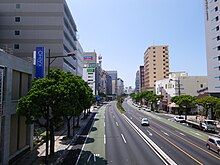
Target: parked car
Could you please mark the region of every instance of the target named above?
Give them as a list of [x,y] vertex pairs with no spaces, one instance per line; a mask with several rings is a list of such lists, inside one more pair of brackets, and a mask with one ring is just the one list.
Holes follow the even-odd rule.
[[210,136],[207,141],[206,145],[207,149],[210,149],[216,152],[220,155],[220,138],[216,137]]
[[185,117],[183,116],[175,116],[174,119],[176,122],[180,122],[181,123],[185,122]]
[[214,120],[205,120],[200,123],[201,129],[203,129],[205,131],[210,131],[215,132],[216,131],[216,127],[215,122]]
[[143,106],[143,110],[148,111],[146,112],[150,112],[152,110],[150,108],[144,107]]
[[143,118],[141,121],[141,125],[144,126],[149,126],[149,122],[147,118]]

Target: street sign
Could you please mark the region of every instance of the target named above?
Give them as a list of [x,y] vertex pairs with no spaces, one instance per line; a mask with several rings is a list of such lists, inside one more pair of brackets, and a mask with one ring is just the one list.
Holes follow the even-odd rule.
[[44,62],[45,58],[45,54],[44,47],[36,47],[36,77],[37,79],[44,78],[44,74],[45,60]]
[[88,68],[95,68],[96,67],[96,63],[88,63]]
[[100,96],[98,94],[96,97],[97,102],[98,101],[100,100]]
[[93,68],[87,68],[87,72],[95,72],[95,69]]

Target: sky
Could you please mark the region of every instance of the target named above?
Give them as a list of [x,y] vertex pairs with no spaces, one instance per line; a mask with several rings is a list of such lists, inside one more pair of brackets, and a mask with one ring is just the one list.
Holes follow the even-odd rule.
[[84,51],[96,51],[97,55],[102,55],[102,69],[107,70],[117,70],[119,79],[120,77],[124,82],[125,87],[130,86],[135,87],[135,77],[140,65],[144,65],[144,53],[149,46],[165,45],[169,45],[169,52],[170,72],[186,71],[191,76],[206,76],[207,74],[206,52],[205,43],[205,34],[204,11],[203,0],[66,0],[77,27],[79,41]]

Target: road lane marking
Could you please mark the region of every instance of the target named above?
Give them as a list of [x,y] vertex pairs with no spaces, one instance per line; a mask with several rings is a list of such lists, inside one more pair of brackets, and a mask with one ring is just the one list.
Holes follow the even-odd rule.
[[213,154],[202,148],[191,142],[180,136],[176,134],[171,131],[170,131],[167,129],[156,123],[153,124],[157,125],[162,128],[168,132],[169,132],[175,136],[176,136],[188,143],[192,145],[206,153],[214,157],[219,160],[220,160],[220,157],[217,156]]
[[188,156],[196,162],[201,165],[203,165],[200,161],[196,159],[186,152],[175,144],[170,141],[166,138],[160,134],[155,130],[152,128],[150,128],[150,129],[160,136],[162,138],[175,147],[182,152]]
[[122,138],[124,141],[125,144],[126,142],[126,141],[123,135],[124,134],[121,134]]
[[169,136],[169,134],[161,130],[160,131],[167,136]]
[[104,144],[106,144],[106,135],[104,133]]
[[90,154],[87,160],[87,164],[88,163],[92,154]]
[[151,137],[152,135],[152,133],[151,132],[147,130],[148,133]]
[[104,123],[104,128],[105,126],[105,121]]
[[159,148],[159,146],[158,146],[147,136],[129,119],[126,115],[122,114],[122,115],[128,123],[134,130],[142,139],[152,150],[164,163],[166,165],[177,165],[164,151]]
[[94,162],[96,162],[96,155],[94,153],[93,158],[94,156]]
[[180,135],[184,136],[186,135],[176,130],[174,131],[180,134]]
[[117,122],[116,121],[117,128],[119,126]]
[[193,131],[189,131],[199,136],[202,136],[200,134]]

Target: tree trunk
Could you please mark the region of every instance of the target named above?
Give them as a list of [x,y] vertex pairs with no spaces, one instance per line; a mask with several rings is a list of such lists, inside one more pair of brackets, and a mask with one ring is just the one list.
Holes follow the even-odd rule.
[[73,116],[73,138],[75,135],[75,116]]
[[67,131],[67,137],[70,137],[70,120],[71,118],[66,117],[67,121],[67,129],[68,133]]
[[185,120],[187,120],[187,118],[188,108],[186,108],[185,111]]
[[55,141],[54,134],[53,120],[52,118],[50,121],[50,135],[49,133],[50,137],[50,155],[53,156],[54,154]]

